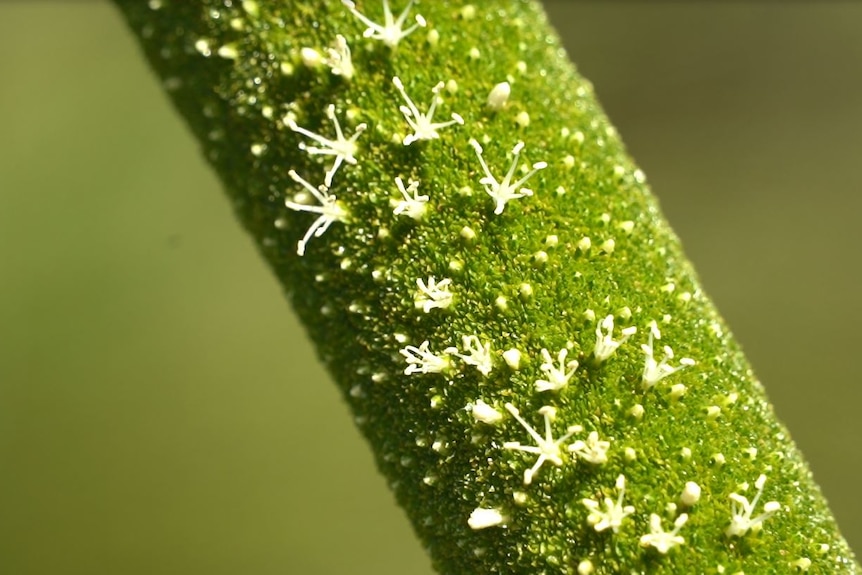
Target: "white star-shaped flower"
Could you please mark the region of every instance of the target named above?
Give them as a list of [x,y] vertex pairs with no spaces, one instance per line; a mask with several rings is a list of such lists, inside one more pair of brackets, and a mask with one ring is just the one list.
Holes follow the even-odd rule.
[[350,80],[353,76],[355,70],[352,62],[351,51],[344,36],[339,33],[336,37],[335,46],[326,49],[327,54],[324,61],[330,68],[333,74],[343,77],[346,80]]
[[284,201],[287,208],[297,211],[302,211],[319,214],[318,218],[313,222],[302,239],[297,243],[297,254],[303,256],[308,242],[312,237],[320,237],[326,232],[331,224],[336,221],[344,221],[347,217],[347,212],[334,195],[329,194],[326,187],[322,186],[316,188],[297,174],[293,169],[287,173],[295,181],[301,184],[322,205],[318,206],[304,204],[288,200]]
[[655,322],[652,322],[650,331],[648,344],[642,344],[641,347],[646,356],[642,379],[643,389],[649,389],[657,384],[658,382],[679,370],[695,365],[695,360],[688,358],[681,358],[677,367],[672,366],[667,362],[673,359],[674,355],[673,350],[668,346],[663,346],[664,358],[661,362],[656,361],[654,356],[653,339],[659,339],[661,336]]
[[593,354],[596,361],[601,362],[606,360],[630,337],[636,333],[637,329],[634,325],[621,330],[621,338],[617,341],[612,338],[614,327],[614,319],[613,315],[608,315],[597,325],[596,332],[596,344]]
[[429,196],[425,195],[420,195],[418,191],[419,182],[411,180],[405,189],[403,181],[399,176],[395,178],[396,185],[404,200],[395,201],[393,212],[396,215],[404,215],[418,221],[424,216],[427,207],[426,205],[429,200]]
[[400,41],[419,27],[426,27],[426,20],[418,13],[415,17],[416,23],[404,31],[403,27],[410,10],[416,0],[410,0],[401,14],[395,19],[390,9],[388,0],[383,0],[384,21],[382,25],[372,21],[357,10],[354,2],[350,0],[342,0],[342,2],[354,16],[368,27],[363,34],[364,37],[379,40],[391,48],[395,48]]
[[688,521],[688,514],[682,514],[674,521],[674,529],[669,532],[665,532],[661,526],[662,521],[660,516],[653,513],[650,517],[650,533],[642,535],[640,539],[640,545],[644,547],[652,547],[662,554],[666,554],[674,546],[682,545],[686,542],[683,537],[678,535],[680,528]]
[[579,366],[577,359],[566,362],[568,351],[565,347],[558,352],[557,361],[559,366],[554,365],[553,360],[548,350],[543,348],[541,351],[543,362],[539,367],[546,375],[547,379],[540,379],[535,381],[536,391],[559,391],[568,385],[569,381]]
[[322,147],[310,146],[303,143],[299,145],[300,149],[312,155],[321,155],[334,156],[335,160],[332,167],[327,172],[325,178],[325,186],[330,187],[335,173],[344,161],[352,165],[358,163],[355,157],[358,147],[355,141],[367,127],[364,123],[358,125],[350,139],[344,137],[340,124],[335,114],[335,108],[333,104],[326,107],[326,116],[333,123],[336,133],[336,139],[332,140],[301,127],[291,118],[287,119],[287,124],[290,129],[307,137],[318,143]]
[[465,353],[460,353],[457,347],[449,347],[445,351],[461,358],[464,362],[477,368],[483,375],[487,376],[492,371],[493,367],[490,345],[490,341],[482,344],[478,337],[474,335],[462,336],[462,342]]
[[608,459],[607,455],[610,445],[609,441],[600,440],[597,431],[590,432],[586,441],[578,440],[568,446],[568,450],[577,456],[577,458],[597,465],[606,463]]
[[407,94],[400,79],[396,75],[392,81],[408,105],[399,107],[407,122],[414,133],[407,136],[403,139],[403,145],[409,145],[418,140],[430,140],[439,138],[438,130],[455,124],[464,124],[463,117],[453,112],[449,121],[433,123],[433,117],[437,107],[442,101],[439,94],[444,86],[444,82],[439,82],[432,90],[433,94],[432,101],[426,114],[421,113],[413,101]]
[[415,373],[438,373],[446,370],[450,364],[449,360],[443,355],[436,355],[429,350],[429,340],[421,343],[419,347],[413,346],[407,346],[399,351],[405,358],[408,365],[404,372],[407,376]]
[[545,437],[541,436],[532,426],[521,417],[518,410],[510,403],[506,403],[505,407],[535,441],[536,445],[523,445],[519,442],[505,442],[502,446],[506,449],[516,450],[538,455],[537,459],[533,466],[524,472],[524,484],[529,485],[535,475],[546,461],[558,467],[563,465],[561,445],[574,434],[582,430],[581,426],[572,426],[567,429],[565,434],[555,440],[553,436],[552,423],[556,415],[556,409],[550,406],[545,406],[539,409],[539,413],[544,417]]
[[487,192],[495,202],[495,208],[494,213],[498,215],[502,213],[508,201],[533,195],[532,190],[522,187],[536,172],[547,167],[547,162],[539,162],[532,165],[532,170],[512,184],[512,178],[519,162],[519,157],[524,146],[524,142],[518,142],[512,150],[513,159],[508,171],[501,181],[497,180],[491,173],[483,157],[483,149],[477,140],[471,138],[469,142],[475,150],[485,175],[479,182],[485,186]]
[[756,532],[760,530],[764,521],[780,510],[780,503],[776,501],[767,502],[763,508],[763,513],[752,519],[751,516],[762,494],[766,476],[761,474],[755,482],[755,488],[758,490],[751,502],[744,496],[734,493],[730,493],[732,515],[731,522],[725,532],[728,537],[735,536],[742,537],[750,531]]
[[601,510],[601,505],[598,501],[586,498],[582,500],[582,504],[590,511],[586,522],[598,532],[601,532],[611,528],[614,533],[618,532],[623,520],[636,510],[632,505],[623,506],[623,501],[625,493],[625,476],[619,475],[615,484],[619,493],[616,501],[606,496],[603,501],[605,510]]
[[415,281],[419,289],[414,301],[416,308],[422,309],[424,313],[429,313],[432,309],[437,308],[443,309],[449,307],[453,300],[453,294],[449,289],[452,279],[446,278],[438,282],[433,276],[429,276],[426,284],[420,277]]

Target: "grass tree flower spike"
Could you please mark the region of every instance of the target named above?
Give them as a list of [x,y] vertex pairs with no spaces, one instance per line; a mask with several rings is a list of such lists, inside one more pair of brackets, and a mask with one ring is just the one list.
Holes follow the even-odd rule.
[[451,575],[771,574],[798,573],[862,575],[802,457],[773,413],[762,386],[703,289],[646,183],[585,81],[567,59],[537,0],[162,0],[112,0],[123,12],[229,194],[232,207],[278,278],[370,445],[378,465],[440,573]]

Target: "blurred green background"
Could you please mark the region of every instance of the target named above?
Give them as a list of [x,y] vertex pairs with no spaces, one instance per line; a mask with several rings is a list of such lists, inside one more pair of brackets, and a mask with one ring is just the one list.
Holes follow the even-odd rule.
[[[271,275],[233,219],[216,181],[159,89],[115,10],[104,2],[29,1],[0,2],[0,371],[0,574],[398,574],[430,573],[427,559],[388,492],[334,387],[323,373]],[[860,354],[862,213],[862,4],[547,2],[552,18],[651,182],[714,299],[741,340],[782,417],[807,456],[852,545],[862,550],[862,509],[857,476],[862,466],[859,369],[851,364]]]

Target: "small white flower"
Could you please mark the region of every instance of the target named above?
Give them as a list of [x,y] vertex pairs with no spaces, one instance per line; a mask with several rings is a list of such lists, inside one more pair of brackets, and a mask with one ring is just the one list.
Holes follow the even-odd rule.
[[352,62],[351,51],[344,36],[337,34],[335,42],[335,46],[326,49],[327,57],[323,60],[330,68],[333,74],[343,77],[346,80],[350,80],[353,76],[355,70]]
[[420,278],[415,281],[419,289],[414,301],[416,308],[422,309],[424,313],[428,313],[435,308],[446,308],[450,306],[453,300],[453,295],[449,288],[452,279],[446,278],[438,282],[433,276],[429,276],[427,284]]
[[544,463],[548,461],[558,467],[563,465],[561,445],[574,434],[582,430],[579,426],[572,426],[568,428],[565,434],[555,440],[550,426],[556,415],[556,409],[550,406],[543,406],[538,412],[544,417],[545,433],[544,438],[527,422],[521,417],[518,410],[510,403],[506,403],[505,407],[535,441],[536,445],[523,445],[519,442],[505,442],[502,446],[506,449],[516,450],[538,455],[538,459],[532,467],[524,472],[524,484],[529,485],[535,475]]
[[539,162],[532,165],[532,169],[520,179],[513,184],[511,180],[518,165],[520,153],[524,147],[524,142],[518,142],[512,150],[513,159],[508,171],[500,182],[493,176],[484,160],[482,147],[476,140],[471,138],[469,142],[476,152],[485,175],[479,182],[485,186],[487,192],[495,202],[495,208],[494,213],[498,215],[502,213],[508,201],[533,195],[532,190],[521,187],[537,172],[547,167],[547,162]]
[[395,178],[396,185],[404,200],[396,201],[393,211],[394,215],[399,215],[403,214],[417,221],[423,217],[426,211],[426,205],[429,200],[429,196],[425,195],[419,195],[418,190],[419,182],[411,180],[405,189],[403,181],[399,176]]
[[695,482],[689,481],[685,485],[680,497],[680,502],[684,505],[690,507],[696,504],[700,500],[702,488]]
[[616,502],[609,497],[605,497],[603,501],[605,510],[601,510],[601,503],[592,499],[583,499],[582,504],[590,511],[586,522],[598,532],[610,529],[617,533],[624,519],[636,510],[632,505],[624,506],[622,505],[625,493],[625,476],[619,475],[615,484],[619,494]]
[[579,366],[578,360],[565,361],[568,353],[567,348],[562,348],[559,352],[557,358],[559,366],[555,366],[548,350],[544,348],[540,351],[544,362],[540,365],[540,369],[546,374],[547,379],[540,379],[535,381],[536,391],[557,391],[567,386],[569,381]]
[[597,362],[602,362],[606,360],[630,337],[636,333],[637,329],[634,325],[621,330],[621,338],[617,341],[612,338],[614,326],[614,319],[613,315],[608,315],[599,323],[596,329],[596,344],[593,354]]
[[472,529],[477,530],[499,525],[505,522],[505,518],[499,510],[494,508],[477,508],[472,511],[468,520],[468,524]]
[[478,421],[491,425],[495,424],[503,418],[502,414],[494,408],[479,398],[471,407],[471,412],[474,418]]
[[682,545],[686,542],[683,537],[678,535],[679,529],[688,521],[688,514],[682,514],[674,521],[674,529],[670,532],[665,532],[662,527],[662,521],[659,515],[653,513],[650,517],[650,533],[642,535],[640,539],[640,545],[644,547],[653,546],[660,554],[666,554],[674,546]]
[[464,124],[464,120],[460,115],[453,113],[450,121],[434,123],[433,116],[439,103],[443,102],[438,93],[444,88],[444,82],[439,82],[432,90],[433,94],[432,101],[426,114],[421,114],[412,99],[408,96],[400,79],[396,75],[392,81],[408,105],[399,107],[407,122],[414,133],[407,136],[403,139],[403,144],[408,145],[419,140],[429,140],[439,138],[438,130],[455,124]]
[[658,382],[679,370],[695,365],[695,360],[688,358],[681,358],[677,367],[673,367],[667,362],[673,359],[674,355],[673,350],[668,346],[663,346],[664,358],[661,362],[656,361],[654,354],[653,339],[659,339],[661,336],[655,322],[651,322],[649,340],[648,344],[642,344],[641,347],[646,356],[642,379],[643,389],[649,389],[657,384]]
[[460,353],[456,347],[449,347],[445,351],[454,355],[460,358],[466,363],[475,367],[485,376],[489,375],[493,368],[490,345],[490,342],[482,344],[476,335],[462,336],[462,342],[465,353]]
[[320,65],[323,60],[319,52],[313,48],[309,47],[303,47],[300,51],[301,59],[304,65],[310,68],[315,68]]
[[506,363],[511,369],[516,371],[520,368],[520,364],[522,355],[520,351],[516,348],[510,348],[502,353],[503,358]]
[[764,521],[780,510],[780,503],[776,501],[767,502],[763,508],[763,513],[752,519],[751,516],[761,496],[766,479],[765,475],[761,474],[755,482],[755,488],[758,490],[750,504],[747,498],[735,493],[730,493],[732,515],[731,522],[725,532],[728,537],[735,536],[742,537],[750,531],[756,532],[760,530]]
[[332,140],[301,127],[291,118],[287,119],[287,124],[290,129],[303,135],[319,143],[322,147],[309,146],[303,143],[299,145],[300,149],[312,155],[324,155],[335,156],[334,164],[327,172],[325,178],[325,186],[330,187],[335,173],[343,162],[356,164],[355,154],[358,148],[356,141],[359,136],[367,127],[364,123],[357,126],[352,136],[348,139],[344,137],[340,124],[335,114],[335,108],[333,104],[326,107],[326,116],[333,123],[336,133],[336,139]]
[[404,372],[407,376],[415,373],[438,373],[446,370],[450,364],[449,360],[445,356],[433,354],[429,349],[429,343],[426,339],[418,348],[415,346],[407,346],[399,351],[405,358],[408,365]]
[[322,205],[318,206],[297,203],[289,200],[284,201],[287,208],[297,211],[302,211],[319,214],[318,218],[313,222],[302,239],[297,243],[297,254],[303,256],[308,242],[312,237],[320,237],[326,232],[331,224],[336,221],[344,221],[347,217],[347,212],[337,200],[336,196],[328,194],[326,187],[322,186],[316,188],[297,174],[293,169],[287,173],[293,180],[301,184]]
[[506,105],[511,92],[511,85],[507,82],[502,82],[495,85],[489,93],[486,102],[488,108],[494,111],[499,111]]
[[590,463],[598,465],[606,463],[608,460],[607,453],[611,442],[600,440],[597,432],[591,431],[586,441],[578,440],[568,446],[568,450],[576,455],[578,459],[582,459]]
[[383,0],[384,21],[383,26],[372,21],[357,10],[354,2],[350,0],[342,0],[342,2],[355,17],[368,27],[363,34],[364,37],[379,40],[391,48],[395,48],[400,41],[419,27],[426,27],[426,20],[419,14],[415,15],[416,24],[403,31],[404,23],[415,0],[411,0],[397,19],[394,18],[389,6],[388,0]]

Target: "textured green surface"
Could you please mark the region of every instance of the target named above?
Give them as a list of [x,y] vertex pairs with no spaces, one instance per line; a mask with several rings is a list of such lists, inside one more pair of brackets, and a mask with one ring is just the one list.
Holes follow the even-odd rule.
[[[3,51],[18,55],[0,64],[10,81],[0,86],[5,141],[0,162],[0,275],[2,431],[2,507],[0,553],[10,573],[364,572],[425,572],[427,562],[371,467],[342,406],[296,335],[277,289],[237,229],[184,129],[170,113],[116,17],[106,5],[23,3],[0,6]],[[639,11],[630,5],[569,5],[572,20],[556,19],[571,35],[570,49],[591,79],[654,186],[708,286],[744,343],[779,410],[803,446],[851,541],[859,533],[855,480],[854,420],[853,327],[859,320],[854,270],[834,262],[852,258],[860,239],[852,225],[859,179],[852,167],[860,126],[853,77],[845,74],[858,56],[852,5],[788,9],[777,5],[682,8],[678,5]],[[285,461],[293,452],[304,454],[302,467]]]
[[[801,564],[815,572],[855,571],[855,566],[802,462],[766,404],[761,389],[704,296],[636,170],[592,97],[590,86],[573,74],[556,42],[531,3],[484,4],[476,11],[445,2],[422,7],[439,40],[417,33],[393,50],[364,41],[354,43],[356,74],[348,83],[325,68],[302,65],[300,47],[324,48],[339,33],[356,40],[356,24],[341,5],[175,4],[158,2],[150,7],[120,3],[226,185],[237,211],[281,279],[377,455],[377,461],[442,573],[572,571],[588,559],[598,573],[633,570],[717,572],[791,570]],[[323,178],[317,159],[296,152],[292,121],[324,134],[323,110],[335,102],[336,114],[371,126],[359,139],[356,166],[342,166],[332,190],[346,214],[299,259],[293,249],[310,218],[287,209],[296,187],[286,172],[294,168],[315,184]],[[609,461],[593,463],[564,454],[554,467],[548,463],[530,485],[522,472],[533,463],[506,443],[524,440],[524,428],[508,416],[490,425],[473,419],[469,410],[480,398],[503,413],[513,405],[539,429],[536,413],[555,407],[557,431],[576,425],[610,442]],[[515,201],[496,213],[478,182],[476,157],[465,141],[469,135],[483,142],[492,172],[501,173],[506,150],[522,139],[531,158],[550,164],[531,183],[537,195]],[[401,99],[389,82],[398,74],[417,101],[438,81],[448,81],[444,105],[465,117],[465,128],[450,127],[436,140],[403,147],[404,121],[396,111]],[[429,340],[433,351],[464,345],[473,336],[490,346],[493,369],[478,369],[450,353],[451,366],[441,373],[403,375],[405,347]],[[671,377],[683,397],[673,396],[664,382],[648,390],[641,383],[646,335],[650,321],[659,321],[665,343],[699,363]],[[760,532],[727,537],[731,492],[755,496],[754,479],[769,476],[761,508],[781,507]],[[617,476],[625,476],[633,513],[612,533],[594,528],[582,501],[614,496]],[[569,384],[559,392],[537,392],[541,348],[565,348],[583,364]],[[663,557],[639,545],[650,513],[659,513],[667,523],[686,510],[685,544]],[[422,192],[431,195],[428,213],[417,223],[392,213],[393,178],[418,178]],[[615,314],[619,325],[636,325],[641,332],[605,362],[595,358],[597,323],[607,314]],[[454,301],[443,309],[417,310],[417,281],[451,278]],[[508,77],[514,94],[506,110],[490,113],[483,104],[492,85]],[[686,480],[701,485],[704,497],[691,509],[672,509]],[[506,518],[486,530],[471,529],[466,519],[479,508],[499,511]],[[523,355],[519,366],[504,361],[501,352],[516,349]]]

